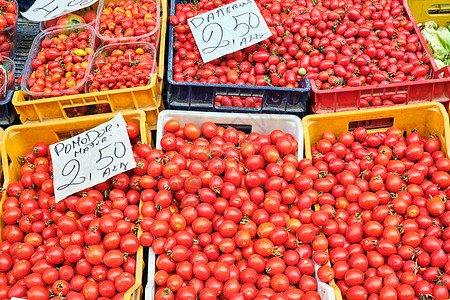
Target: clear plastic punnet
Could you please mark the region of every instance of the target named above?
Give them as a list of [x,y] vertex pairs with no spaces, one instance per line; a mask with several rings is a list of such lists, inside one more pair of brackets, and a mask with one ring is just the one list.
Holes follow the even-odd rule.
[[[87,77],[89,73],[90,65],[91,64],[95,46],[95,35],[93,27],[87,24],[58,27],[54,27],[44,31],[37,35],[33,42],[23,73],[23,79],[21,85],[21,90],[23,91],[34,99],[39,98],[44,98],[78,94],[83,92]],[[35,71],[32,65],[33,60],[37,58],[42,49],[42,42],[47,39],[58,37],[63,34],[67,36],[73,33],[80,33],[85,31],[88,35],[88,47],[90,52],[86,54],[88,56],[87,61],[87,65],[82,78],[77,80],[76,84],[73,86],[68,88],[49,91],[48,90],[40,92],[32,91],[28,81],[32,78]],[[61,68],[64,66],[62,77],[66,76],[66,74],[70,72],[65,66],[64,61],[59,61]]]
[[[14,56],[16,43],[17,30],[18,12],[18,4],[16,0],[12,0],[7,2],[13,2],[15,6],[15,24],[10,25],[0,31],[0,54],[3,56],[7,56],[11,58],[15,57]],[[4,6],[1,10],[4,14],[8,9],[8,5]]]
[[[150,54],[152,61],[152,65],[150,75],[156,73],[156,60],[157,52],[155,48],[151,43],[145,42],[128,42],[130,43],[110,44],[102,47],[97,50],[94,55],[85,88],[85,93],[95,92],[100,90],[93,90],[92,85],[97,75],[104,77],[102,74],[101,65],[105,64],[108,58],[114,56],[118,57],[123,56],[123,66],[136,66],[138,69],[140,61],[138,57],[134,58],[126,55],[127,50],[131,49],[141,53],[140,55]],[[111,88],[101,90],[110,90],[125,88],[129,88],[125,85],[130,78],[120,76],[119,70],[116,70],[117,76],[110,77],[110,82],[112,83]],[[148,75],[146,85],[151,84],[151,76]],[[122,83],[126,86],[122,87],[117,86],[117,81]],[[99,64],[95,63],[102,58],[105,63]],[[110,73],[114,76],[114,71]],[[132,74],[128,75],[132,77]],[[134,85],[129,87],[135,87]]]
[[[100,0],[98,6],[97,17],[95,25],[95,31],[97,36],[101,41],[105,45],[117,43],[123,43],[139,41],[140,42],[149,42],[157,49],[159,45],[160,25],[160,15],[161,9],[160,0],[131,0],[125,1],[125,5],[137,5],[140,9],[147,4],[151,7],[154,3],[156,6],[156,10],[152,13],[137,17],[124,7],[115,7],[115,3],[119,2],[119,0]],[[134,24],[129,21],[137,20],[144,23],[142,24]],[[122,18],[126,18],[118,24],[116,18]],[[115,16],[110,17],[113,13]],[[150,31],[148,27],[152,28]]]

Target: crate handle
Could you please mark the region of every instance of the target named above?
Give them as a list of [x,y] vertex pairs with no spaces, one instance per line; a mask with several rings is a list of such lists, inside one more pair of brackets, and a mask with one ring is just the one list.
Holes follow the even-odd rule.
[[[427,1],[428,8],[426,8],[427,13],[431,16],[438,15],[442,16],[445,15],[450,15],[450,1],[448,0],[433,0],[431,1]],[[430,13],[430,11],[438,11],[435,13]],[[448,11],[442,13],[443,10]],[[442,8],[441,5],[445,7],[446,8]],[[433,8],[434,5],[437,8]]]
[[383,128],[392,127],[394,123],[394,118],[379,118],[381,119],[376,119],[364,120],[349,122],[348,126],[348,130],[351,131],[355,130],[356,128],[361,127],[368,129],[376,129]]
[[249,134],[252,132],[252,125],[244,124],[236,124],[218,123],[214,123],[218,126],[225,127],[223,128],[232,127],[239,131],[243,131],[244,133],[248,135]]

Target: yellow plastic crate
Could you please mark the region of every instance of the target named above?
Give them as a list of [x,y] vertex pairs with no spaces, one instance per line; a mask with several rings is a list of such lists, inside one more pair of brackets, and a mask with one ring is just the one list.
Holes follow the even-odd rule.
[[441,26],[447,26],[450,21],[450,0],[409,0],[408,5],[414,18],[417,23],[424,23],[427,21],[433,21],[437,22]]
[[[4,177],[5,181],[4,186],[6,188],[9,182],[20,180],[20,171],[21,165],[17,159],[25,152],[30,149],[38,142],[43,142],[48,144],[60,141],[78,134],[83,131],[92,128],[110,120],[117,114],[114,113],[100,115],[79,117],[75,119],[63,120],[12,126],[5,130],[0,145]],[[142,283],[142,277],[144,266],[143,249],[140,245],[136,257],[136,266],[135,283],[125,294],[124,299],[129,300],[135,300],[140,299],[143,292]],[[126,122],[134,122],[139,125],[141,134],[141,142],[146,143],[150,142],[151,137],[145,121],[145,113],[142,111],[123,111],[122,114]],[[2,209],[3,203],[6,198],[6,193],[3,193],[0,205],[0,232],[5,225],[2,216]],[[143,232],[140,229],[138,236]]]
[[435,135],[439,137],[443,151],[448,157],[450,153],[449,143],[450,139],[449,126],[449,117],[443,105],[435,102],[419,104],[412,104],[404,106],[387,107],[357,111],[316,115],[309,115],[302,119],[305,139],[305,158],[311,158],[311,146],[318,142],[322,137],[323,132],[327,131],[333,133],[337,136],[344,131],[348,130],[350,131],[359,126],[367,128],[369,133],[384,131],[393,126],[408,132],[415,129],[422,135]]
[[167,0],[161,0],[161,13],[160,38],[156,74],[152,74],[150,84],[144,87],[133,88],[66,96],[32,100],[23,91],[15,91],[12,102],[18,114],[22,123],[30,121],[36,121],[38,122],[61,119],[71,119],[67,113],[66,109],[87,106],[92,106],[102,104],[108,104],[112,112],[117,112],[127,110],[143,110],[146,114],[147,118],[147,122],[151,130],[156,130],[156,124],[159,112],[165,109],[161,95],[163,88],[163,81],[164,73],[167,20],[168,9]]
[[[3,175],[1,165],[1,158],[0,160],[0,186],[3,186]],[[3,136],[4,131],[0,126],[0,141],[2,140],[2,136]],[[0,150],[0,157],[1,155],[1,148]],[[0,208],[1,210],[1,206]]]
[[[348,112],[334,113],[307,116],[302,119],[303,128],[305,140],[305,157],[312,159],[311,146],[317,143],[322,137],[323,132],[331,132],[338,136],[345,131],[351,131],[359,127],[364,127],[371,133],[385,131],[390,127],[396,127],[408,133],[415,129],[422,135],[434,135],[440,138],[442,151],[449,157],[450,151],[450,136],[449,117],[444,107],[441,103],[431,102],[432,103],[412,104],[405,106],[399,106]],[[335,296],[337,300],[341,300],[342,296],[340,291],[333,281],[329,284],[335,289]],[[314,204],[315,211],[319,210],[320,204]]]

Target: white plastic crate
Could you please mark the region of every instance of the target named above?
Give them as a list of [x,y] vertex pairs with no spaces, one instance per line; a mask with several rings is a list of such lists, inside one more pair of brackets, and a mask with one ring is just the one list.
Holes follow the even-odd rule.
[[179,121],[182,126],[187,123],[194,123],[200,126],[205,122],[209,121],[217,124],[230,125],[247,125],[251,126],[251,132],[257,132],[261,134],[270,134],[273,130],[278,129],[286,133],[290,133],[298,143],[298,148],[297,157],[302,160],[303,154],[304,143],[302,123],[299,117],[292,115],[278,115],[272,114],[268,115],[262,114],[232,113],[202,112],[186,111],[164,110],[158,116],[156,143],[156,148],[160,150],[160,141],[164,133],[163,130],[164,124],[171,119],[175,119]]
[[[155,283],[153,279],[156,271],[155,265],[156,263],[156,259],[155,254],[150,247],[148,255],[148,280],[147,284],[145,288],[145,300],[154,300],[155,291]],[[317,278],[317,271],[320,266],[317,264],[315,264],[315,274],[314,276],[318,284],[317,291],[320,296],[322,300],[336,300],[334,289],[328,284],[321,281]]]
[[[238,125],[251,126],[250,132],[257,132],[261,134],[270,134],[273,130],[278,129],[286,133],[290,133],[298,143],[298,151],[296,155],[298,159],[302,159],[304,151],[304,143],[302,123],[299,117],[292,115],[271,115],[257,114],[235,113],[202,112],[186,111],[165,110],[160,113],[158,117],[156,141],[156,149],[160,149],[160,141],[164,133],[164,124],[168,121],[174,119],[178,120],[182,126],[187,123],[194,123],[200,126],[205,122],[209,121],[219,125]],[[151,247],[148,252],[147,262],[148,270],[147,284],[145,288],[145,299],[150,300],[154,300],[155,288],[154,275],[156,271],[155,265],[156,261],[155,255]],[[321,281],[318,285],[318,292],[323,299],[335,300],[333,289]]]

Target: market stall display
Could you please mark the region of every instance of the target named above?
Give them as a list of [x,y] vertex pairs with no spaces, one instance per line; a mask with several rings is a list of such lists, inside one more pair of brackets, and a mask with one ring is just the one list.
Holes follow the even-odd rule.
[[[446,0],[413,1],[401,0],[362,1],[358,0],[171,0],[92,0],[79,2],[77,12],[52,0],[45,6],[19,16],[17,0],[0,0],[0,126],[1,183],[3,192],[0,207],[0,299],[105,300],[207,300],[211,299],[236,300],[450,300],[450,144],[449,122],[450,84],[450,3]],[[42,12],[56,9],[62,12],[45,21]],[[22,125],[11,126],[18,112]],[[41,21],[31,23],[24,16]]]

